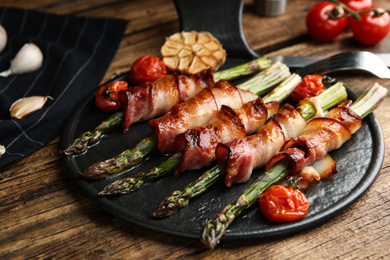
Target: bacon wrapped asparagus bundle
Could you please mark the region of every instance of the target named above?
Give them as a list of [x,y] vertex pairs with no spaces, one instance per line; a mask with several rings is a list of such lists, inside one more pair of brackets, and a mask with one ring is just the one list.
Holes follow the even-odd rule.
[[287,140],[283,145],[280,152],[271,159],[267,164],[265,170],[269,170],[274,165],[283,159],[288,157],[288,161],[291,162],[289,166],[290,174],[294,174],[300,171],[305,167],[324,157],[330,151],[337,149],[349,139],[362,125],[361,118],[352,110],[347,107],[349,104],[349,100],[341,104],[336,108],[333,109],[324,117],[315,118],[309,121],[303,132],[300,136]]
[[212,88],[203,90],[187,102],[181,103],[172,108],[168,113],[161,117],[149,121],[149,126],[156,132],[158,141],[158,148],[161,153],[168,153],[173,151],[173,145],[176,136],[194,127],[206,124],[209,121],[216,116],[223,106],[228,106],[234,108],[240,108],[245,103],[257,99],[258,96],[248,91],[242,90],[237,88],[232,84],[227,81],[219,80]]
[[157,117],[167,113],[172,107],[181,102],[184,102],[193,97],[204,89],[211,88],[214,84],[212,70],[206,70],[191,76],[179,75],[175,74],[167,75],[153,82],[144,84],[143,86],[135,86],[125,91],[121,91],[118,96],[120,101],[125,107],[125,119],[122,126],[125,133],[132,123]]
[[259,129],[271,116],[275,114],[279,107],[279,102],[272,102],[265,104],[261,98],[256,99],[256,100],[246,103],[239,109],[233,109],[228,106],[223,106],[216,117],[211,120],[208,124],[191,129],[177,136],[174,143],[176,153],[182,153],[182,160],[179,167],[175,170],[176,176],[188,169],[199,169],[211,163],[215,158],[215,149],[218,143],[222,142],[224,143],[253,133]]
[[190,199],[201,194],[225,175],[227,187],[231,185],[233,181],[240,182],[248,180],[254,168],[261,167],[274,155],[279,151],[286,138],[296,136],[301,133],[306,124],[306,120],[320,114],[324,110],[334,106],[346,98],[347,94],[344,86],[340,83],[337,83],[331,87],[317,97],[303,100],[298,104],[298,110],[287,104],[277,113],[276,118],[271,120],[259,130],[257,134],[235,139],[231,142],[223,144],[218,144],[215,155],[220,163],[203,174],[196,180],[188,185],[182,190],[175,191],[168,196],[157,208],[153,215],[155,217],[165,217],[175,214],[179,209],[188,205]]
[[[226,144],[219,144],[216,150],[216,155],[218,162],[226,164],[225,184],[228,188],[233,184],[246,182],[250,177],[253,170],[264,166],[281,148],[285,141],[291,138],[296,137],[301,134],[303,130],[307,125],[307,120],[316,117],[324,115],[323,111],[332,107],[348,97],[345,89],[341,83],[337,83],[324,93],[317,97],[307,98],[300,100],[296,110],[290,105],[286,104],[278,113],[274,121],[273,119],[265,126],[257,134],[234,140],[233,142]],[[328,96],[329,98],[329,93],[339,98],[332,100],[330,104],[325,101]],[[315,109],[316,113],[306,113],[307,106],[308,104]]]
[[201,240],[205,245],[211,249],[217,245],[228,227],[241,212],[252,205],[268,187],[279,182],[289,175],[293,175],[318,160],[324,158],[327,153],[334,149],[338,148],[351,137],[351,135],[359,129],[362,123],[361,120],[372,111],[383,99],[387,94],[387,90],[375,82],[351,107],[347,108],[345,103],[341,106],[331,110],[326,117],[314,119],[310,121],[305,129],[303,134],[296,138],[291,139],[286,142],[281,152],[273,157],[266,166],[266,172],[262,175],[247,189],[242,194],[234,203],[227,206],[217,215],[212,219],[207,221],[202,232]]
[[[125,194],[138,190],[144,183],[150,182],[157,178],[175,170],[175,169],[182,170],[187,169],[187,167],[194,167],[199,168],[207,165],[215,158],[213,150],[220,141],[230,141],[238,137],[250,134],[256,131],[265,123],[268,118],[272,116],[277,112],[280,102],[287,98],[301,79],[298,75],[294,74],[289,77],[265,97],[266,104],[259,98],[245,104],[240,109],[232,109],[231,107],[225,106],[218,112],[217,116],[204,126],[198,127],[190,130],[183,134],[190,138],[194,137],[192,144],[180,139],[184,136],[178,135],[175,140],[180,144],[175,143],[179,150],[172,156],[168,160],[157,166],[147,173],[142,172],[120,180],[118,180],[107,186],[98,195]],[[196,160],[195,164],[189,162],[190,159],[194,160],[193,153],[196,153],[196,157],[202,160]],[[196,135],[200,129],[203,136],[198,140]],[[187,150],[178,148],[185,143]],[[193,132],[195,136],[190,137]],[[208,129],[208,131],[203,131],[203,129]],[[204,154],[198,154],[199,151]],[[177,168],[180,166],[184,168]]]
[[[236,87],[226,81],[221,80],[210,89],[204,89],[195,96],[186,102],[180,103],[174,106],[168,113],[161,117],[150,121],[149,124],[155,130],[151,136],[145,138],[133,149],[129,149],[114,157],[104,161],[95,163],[80,173],[84,177],[96,179],[100,179],[136,165],[148,154],[158,146],[160,152],[165,153],[172,151],[172,146],[174,138],[179,134],[193,127],[207,123],[217,112],[223,104],[235,107],[240,107],[244,102],[258,98],[251,92],[241,89],[241,87],[248,87],[248,83],[244,82]],[[282,63],[276,62],[267,69],[254,77],[262,77],[265,83],[259,82],[253,83],[257,93],[263,93],[267,92],[284,79],[290,75],[288,67]],[[268,73],[266,77],[263,77],[264,73]],[[277,78],[272,72],[276,72]],[[272,77],[271,81],[267,80]]]
[[207,124],[189,130],[177,136],[174,144],[176,153],[180,152],[183,154],[181,163],[176,172],[177,175],[189,169],[199,169],[208,165],[215,160],[215,149],[219,143],[227,143],[254,133],[258,131],[266,122],[270,118],[275,115],[279,108],[279,102],[282,102],[295,88],[301,82],[301,78],[298,74],[293,74],[283,82],[283,95],[275,95],[271,94],[265,98],[268,103],[264,103],[262,99],[257,99],[256,101],[247,103],[239,109],[235,110],[229,107],[224,107],[217,116]]
[[102,135],[118,127],[122,124],[124,130],[127,130],[131,124],[137,121],[149,119],[159,116],[167,112],[177,103],[186,101],[194,96],[201,90],[212,85],[221,79],[230,80],[249,75],[256,72],[265,70],[271,66],[271,62],[269,59],[262,57],[245,64],[240,65],[229,69],[213,73],[209,70],[203,71],[191,76],[177,75],[167,75],[151,83],[146,84],[146,86],[136,86],[125,92],[120,95],[122,101],[125,105],[125,111],[119,111],[97,126],[94,130],[85,132],[73,141],[63,152],[67,155],[74,155],[83,153],[87,151],[88,147],[100,141]]

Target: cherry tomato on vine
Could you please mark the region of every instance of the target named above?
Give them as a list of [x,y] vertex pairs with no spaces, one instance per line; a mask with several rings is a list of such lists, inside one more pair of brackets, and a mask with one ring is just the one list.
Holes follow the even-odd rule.
[[137,85],[145,84],[143,83],[147,82],[152,82],[161,77],[167,75],[168,71],[165,65],[161,59],[155,56],[150,55],[146,55],[139,58],[134,62],[129,73],[128,78],[131,82]]
[[117,82],[110,83],[103,86],[99,88],[99,89],[95,94],[95,106],[99,109],[103,111],[113,111],[117,110],[121,108],[121,104],[119,101],[118,97],[118,93],[119,91],[128,89],[128,83],[125,81],[115,81]]
[[335,3],[323,1],[324,2],[319,2],[311,7],[308,12],[306,18],[306,26],[308,31],[312,36],[314,38],[321,41],[329,41],[333,39],[339,35],[346,28],[347,24],[347,18],[341,16],[345,15],[345,11]]
[[390,15],[383,8],[377,7],[373,7],[378,11],[376,12],[374,11],[364,12],[360,14],[361,20],[359,21],[351,17],[349,20],[349,25],[352,31],[355,38],[360,42],[366,45],[373,45],[378,43],[384,39],[388,34],[390,30]]
[[280,222],[291,221],[295,221],[300,219],[304,217],[307,213],[309,207],[309,203],[307,199],[301,191],[289,187],[278,185],[273,185],[265,191],[263,195],[259,199],[260,208],[264,216],[273,221]]
[[371,7],[373,6],[373,1],[371,0],[340,0],[340,1],[352,10],[358,12]]
[[306,97],[311,97],[316,96],[323,92],[324,90],[323,77],[322,75],[318,75],[314,74],[316,75],[306,75],[290,95],[291,98],[296,102],[305,98]]

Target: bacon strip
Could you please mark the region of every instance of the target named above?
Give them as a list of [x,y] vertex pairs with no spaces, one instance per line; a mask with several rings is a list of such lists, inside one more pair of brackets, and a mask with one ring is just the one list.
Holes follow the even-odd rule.
[[195,96],[187,101],[176,105],[167,113],[163,116],[149,121],[149,126],[157,133],[158,141],[158,148],[162,154],[174,151],[174,141],[176,136],[192,128],[200,126],[205,124],[217,115],[218,111],[225,105],[233,108],[237,108],[241,107],[243,103],[256,99],[259,97],[247,91],[238,89],[232,84],[224,80],[220,80],[211,88],[202,90]]
[[257,134],[238,139],[226,144],[218,144],[216,151],[216,155],[217,159],[220,163],[225,162],[227,166],[225,177],[225,185],[229,187],[233,184],[247,181],[251,175],[253,169],[264,166],[269,159],[277,153],[282,146],[286,139],[298,135],[306,126],[306,121],[296,109],[287,103],[283,108],[279,110],[275,119],[271,119],[267,124],[263,126]]
[[298,137],[286,141],[282,148],[280,153],[273,157],[266,165],[266,171],[274,165],[280,160],[284,158],[289,158],[289,164],[290,174],[294,174],[302,170],[307,166],[324,157],[328,152],[338,148],[349,139],[351,138],[352,134],[360,128],[362,124],[360,117],[350,109],[344,106],[347,103],[343,103],[342,106],[330,110],[326,117],[320,118],[315,118],[309,121],[307,126],[304,130],[303,134]]
[[167,75],[153,82],[140,86],[133,87],[128,90],[120,92],[118,96],[121,103],[125,111],[125,119],[123,125],[123,131],[127,131],[131,124],[138,121],[150,119],[166,113],[175,105],[185,101],[199,93],[202,89],[212,87],[214,83],[213,78],[213,74],[211,70],[205,70],[205,71],[195,74],[189,77],[182,75],[179,76],[175,74],[171,75]]
[[191,129],[177,136],[174,144],[175,152],[183,152],[182,161],[175,174],[180,174],[188,169],[199,169],[209,164],[215,160],[215,149],[218,143],[226,143],[253,133],[257,131],[272,116],[276,113],[279,107],[279,102],[270,102],[265,105],[261,97],[253,101],[245,103],[241,108],[233,109],[227,106],[223,106],[216,116],[208,124]]
[[[336,162],[331,157],[328,153],[326,156],[316,161],[311,165],[304,168],[300,171],[291,176],[293,180],[298,180],[299,190],[306,190],[313,181],[315,180],[318,182],[322,180],[326,179],[333,175],[337,173]],[[287,180],[285,179],[278,184],[282,185],[287,185]]]

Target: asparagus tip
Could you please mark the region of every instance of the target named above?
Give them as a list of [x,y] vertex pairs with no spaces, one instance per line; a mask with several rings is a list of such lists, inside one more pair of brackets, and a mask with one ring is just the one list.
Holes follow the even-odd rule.
[[182,197],[183,192],[178,190],[173,192],[163,200],[154,212],[153,211],[152,217],[157,218],[161,218],[170,216],[176,214],[178,210],[188,205],[189,201],[189,199],[183,198]]
[[98,196],[104,196],[117,194],[120,192],[112,187],[114,187],[114,185],[119,181],[114,181],[114,182],[106,186],[99,192],[98,191]]
[[176,214],[179,208],[171,207],[168,205],[161,205],[152,213],[152,217],[155,218],[162,218],[170,216]]
[[[131,177],[126,178],[118,180],[115,181],[103,188],[104,189],[97,194],[100,196],[112,195],[119,194],[127,194],[135,191],[138,190],[141,185],[142,185],[142,181],[135,178]],[[144,173],[140,173],[138,174],[142,174]]]
[[201,241],[208,249],[212,250],[219,244],[220,238],[223,235],[217,235],[220,234],[217,229],[221,228],[216,226],[212,223],[214,221],[210,220],[204,225],[204,228],[202,232]]
[[89,133],[85,133],[82,137],[76,139],[63,150],[61,152],[68,156],[71,155],[78,155],[83,153],[87,151],[88,141],[90,140],[86,139],[87,135],[89,135],[90,131]]

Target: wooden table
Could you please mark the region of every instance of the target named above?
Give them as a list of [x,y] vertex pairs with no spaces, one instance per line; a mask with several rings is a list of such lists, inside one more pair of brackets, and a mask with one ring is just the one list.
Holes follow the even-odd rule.
[[[388,111],[390,103],[389,95],[380,107],[374,112],[382,127],[386,142],[384,163],[377,178],[369,190],[355,203],[342,213],[314,228],[291,235],[274,239],[224,242],[212,251],[208,250],[197,240],[184,239],[151,231],[132,225],[112,216],[97,207],[73,184],[67,174],[59,152],[61,136],[25,158],[0,169],[0,259],[26,258],[131,259],[217,258],[232,259],[242,258],[273,259],[302,258],[319,259],[340,258],[344,259],[359,258],[370,258],[374,259],[390,257],[389,226],[390,216],[390,115]],[[38,10],[58,14],[74,14],[78,16],[113,17],[125,19],[129,21],[125,34],[116,55],[103,80],[107,81],[113,73],[121,73],[127,71],[134,60],[140,56],[148,54],[158,55],[166,36],[173,34],[179,30],[178,16],[174,4],[169,0],[144,0],[140,1],[106,0],[76,0],[72,1],[56,0],[2,0],[0,5]],[[253,12],[250,0],[245,2],[243,21],[244,32],[250,46],[255,50],[267,56],[286,55],[327,55],[349,50],[366,50],[379,53],[390,52],[390,34],[383,42],[371,47],[362,46],[353,39],[351,32],[347,31],[333,41],[326,43],[320,43],[312,40],[305,30],[304,18],[309,6],[318,1],[310,0],[289,0],[286,14],[276,17],[260,17]],[[365,86],[375,81],[390,89],[390,81],[378,79],[366,73],[337,73],[337,78],[359,95]],[[373,0],[378,5],[390,10],[390,2],[386,0]]]

